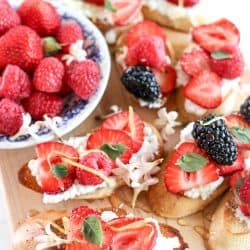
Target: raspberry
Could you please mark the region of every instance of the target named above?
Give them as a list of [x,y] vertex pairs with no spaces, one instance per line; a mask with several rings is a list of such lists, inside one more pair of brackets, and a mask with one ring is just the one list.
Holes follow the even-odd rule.
[[46,113],[49,117],[53,117],[60,114],[62,110],[63,106],[63,99],[58,96],[54,94],[49,94],[41,92],[34,92],[29,98],[24,100],[23,104],[26,111],[29,112],[33,119],[37,120],[42,119]]
[[225,52],[229,54],[229,58],[221,59],[217,59],[213,57],[213,53],[210,55],[212,55],[211,62],[211,67],[213,71],[223,78],[232,79],[239,77],[243,74],[244,68],[244,59],[242,54],[238,46],[236,45],[226,45],[217,50],[220,51]]
[[0,95],[1,97],[5,97],[14,100],[20,100],[29,96],[31,92],[31,83],[29,77],[26,72],[25,72],[20,68],[17,66],[12,65],[8,65],[5,70],[2,77],[0,85]]
[[91,60],[87,60],[77,63],[75,62],[71,64],[69,68],[67,73],[66,80],[67,84],[72,88],[76,95],[85,100],[92,96],[93,94],[96,90],[99,84],[100,80],[100,70],[98,64]]
[[16,134],[22,125],[23,121],[22,115],[23,111],[23,109],[20,105],[13,101],[6,98],[5,98],[0,101],[0,133],[6,134],[8,135],[12,135]]

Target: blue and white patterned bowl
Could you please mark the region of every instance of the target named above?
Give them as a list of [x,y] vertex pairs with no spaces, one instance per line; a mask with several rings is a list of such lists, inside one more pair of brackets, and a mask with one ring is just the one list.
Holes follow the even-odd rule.
[[[58,136],[62,136],[68,133],[81,124],[93,111],[100,101],[106,89],[110,74],[111,63],[109,51],[105,40],[101,33],[92,22],[82,15],[80,10],[78,11],[74,8],[70,8],[70,4],[71,0],[49,0],[56,8],[62,19],[74,19],[80,24],[84,32],[85,38],[88,42],[85,48],[87,54],[87,58],[93,60],[99,64],[101,72],[101,81],[98,88],[92,97],[87,100],[82,100],[72,94],[64,98],[64,108],[59,120],[57,119],[51,121],[56,129],[56,133]],[[43,126],[31,134],[24,129],[21,133],[14,137],[12,136],[0,135],[0,149],[12,149],[28,147],[37,144],[37,143],[54,139],[54,133],[52,133],[51,129],[45,126]],[[22,1],[20,0],[8,0],[14,8],[18,7]],[[35,124],[31,122],[31,127]]]

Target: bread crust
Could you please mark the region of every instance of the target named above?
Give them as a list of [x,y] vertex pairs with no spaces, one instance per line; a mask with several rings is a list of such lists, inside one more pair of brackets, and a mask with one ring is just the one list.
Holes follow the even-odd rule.
[[180,195],[175,194],[171,193],[166,189],[164,181],[164,175],[166,164],[164,164],[158,176],[159,182],[155,185],[150,187],[148,193],[148,201],[151,208],[156,214],[163,217],[172,218],[178,218],[190,215],[200,211],[208,205],[215,199],[221,195],[227,190],[228,186],[227,180],[223,182],[206,200],[199,199],[194,199]]
[[210,250],[233,250],[237,249],[242,250],[250,250],[250,229],[246,227],[246,225],[238,220],[234,215],[233,206],[234,208],[233,194],[229,192],[225,196],[218,207],[212,218],[210,226],[208,242]]
[[[23,223],[18,227],[14,235],[13,242],[13,250],[34,250],[38,242],[34,238],[44,234],[44,230],[46,225],[51,222],[55,222],[60,224],[62,217],[68,217],[70,212],[65,211],[61,211],[49,210],[51,211],[46,211],[29,218]],[[183,238],[178,230],[172,227],[165,224],[159,224],[161,233],[166,237],[178,237],[180,242],[180,246],[177,250],[185,250],[189,246],[185,243]],[[115,211],[118,215],[123,216],[127,214],[125,210],[120,209],[108,208],[103,209],[99,209],[102,211]],[[62,245],[58,247],[48,248],[48,250],[64,250],[66,246]]]

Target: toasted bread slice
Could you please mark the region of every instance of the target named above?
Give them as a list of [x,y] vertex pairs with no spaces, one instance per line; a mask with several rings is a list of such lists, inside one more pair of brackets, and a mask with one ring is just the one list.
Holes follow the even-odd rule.
[[233,209],[235,207],[233,199],[233,193],[227,193],[221,202],[219,206],[213,216],[210,226],[208,244],[209,242],[209,249],[214,250],[233,250],[237,249],[242,250],[250,250],[250,230],[243,221],[241,222],[235,217]]
[[[66,211],[59,211],[49,210],[51,211],[46,211],[29,218],[23,223],[18,227],[14,235],[13,242],[13,250],[35,250],[36,246],[38,243],[35,238],[44,234],[46,225],[51,222],[55,222],[59,225],[62,225],[62,217],[68,217],[69,213]],[[183,238],[178,230],[170,226],[160,223],[160,230],[163,236],[168,237],[178,237],[180,243],[180,247],[174,250],[183,250],[188,248],[188,245],[185,243]],[[128,213],[122,209],[106,208],[98,210],[101,212],[104,211],[111,211],[115,212],[119,216],[124,216]],[[46,248],[49,250],[64,250],[66,245],[60,245],[62,246]]]
[[199,199],[194,199],[180,195],[174,194],[167,191],[164,181],[164,176],[165,168],[164,166],[158,176],[159,182],[155,185],[150,187],[148,194],[148,201],[153,211],[157,214],[163,217],[172,218],[178,218],[190,215],[200,211],[213,201],[215,199],[221,195],[227,190],[228,186],[227,180],[223,182],[206,200]]

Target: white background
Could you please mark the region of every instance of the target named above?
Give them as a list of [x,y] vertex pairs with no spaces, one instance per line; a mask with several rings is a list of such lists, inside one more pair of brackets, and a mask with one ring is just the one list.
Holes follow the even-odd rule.
[[[245,59],[249,64],[250,62],[250,6],[250,2],[246,0],[203,0],[211,2],[211,7],[207,10],[209,14],[213,15],[214,13],[218,14],[218,12],[221,16],[225,16],[231,19],[240,28],[241,32],[241,46],[244,53]],[[2,195],[0,191],[0,250],[7,250],[11,249],[10,245],[11,239],[5,211],[5,208],[3,204]]]

